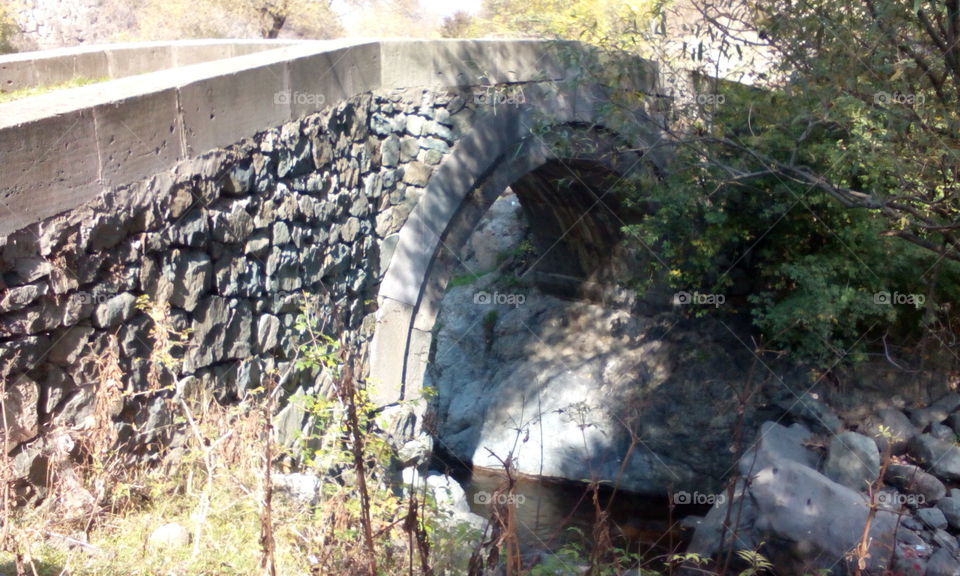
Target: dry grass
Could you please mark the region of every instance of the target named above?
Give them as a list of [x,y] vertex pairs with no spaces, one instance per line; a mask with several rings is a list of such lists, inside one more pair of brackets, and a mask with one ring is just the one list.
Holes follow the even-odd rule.
[[9,92],[4,92],[0,91],[0,104],[13,101],[49,93],[56,91],[79,87],[102,82],[108,81],[108,78],[90,78],[79,76],[69,80],[58,83],[21,89]]

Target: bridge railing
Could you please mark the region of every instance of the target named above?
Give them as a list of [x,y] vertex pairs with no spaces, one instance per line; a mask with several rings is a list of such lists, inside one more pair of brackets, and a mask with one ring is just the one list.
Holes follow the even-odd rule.
[[157,174],[187,160],[368,91],[393,88],[470,86],[569,79],[576,75],[561,52],[571,45],[531,40],[412,41],[374,41],[354,40],[303,42],[243,56],[179,67],[46,94],[0,105],[0,236],[76,207],[105,190],[132,183]]
[[97,79],[114,79],[209,61],[240,56],[290,45],[298,42],[283,40],[187,40],[181,41],[125,43],[90,46],[13,54],[0,57],[0,93],[6,93],[43,86],[60,84],[76,78]]

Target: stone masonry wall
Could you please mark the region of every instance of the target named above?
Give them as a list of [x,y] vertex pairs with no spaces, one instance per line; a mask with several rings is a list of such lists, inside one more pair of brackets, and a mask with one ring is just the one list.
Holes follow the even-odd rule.
[[[202,387],[223,402],[233,401],[258,384],[265,373],[290,369],[300,343],[294,326],[305,293],[313,295],[330,334],[338,324],[362,350],[373,333],[377,290],[405,219],[419,199],[432,172],[470,124],[473,113],[472,93],[413,90],[368,94],[208,154],[144,182],[107,193],[80,209],[40,222],[0,240],[0,376],[6,384],[5,414],[11,431],[6,449],[16,449],[17,476],[28,477],[32,453],[39,451],[45,429],[79,427],[91,415],[98,378],[95,359],[114,347],[125,375],[124,390],[133,393],[147,391],[153,321],[135,305],[141,294],[170,305],[172,324],[179,330],[190,330],[188,347],[174,350],[181,363],[163,373],[163,384],[182,391]],[[147,449],[172,422],[162,403],[168,392],[129,395],[115,414],[122,440],[134,448]],[[284,382],[287,394],[315,386],[307,374],[295,374]],[[301,425],[297,413],[288,409],[281,427],[292,433]]]

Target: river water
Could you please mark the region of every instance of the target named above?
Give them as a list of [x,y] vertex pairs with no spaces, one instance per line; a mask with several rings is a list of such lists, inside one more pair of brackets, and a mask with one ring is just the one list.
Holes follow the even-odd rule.
[[[589,550],[592,545],[591,536],[596,517],[592,491],[582,483],[526,477],[519,477],[516,481],[513,498],[510,503],[514,505],[521,548],[526,552],[555,551],[566,544],[577,543]],[[611,532],[614,545],[651,558],[684,549],[692,533],[681,528],[682,517],[692,514],[704,514],[708,507],[676,506],[671,512],[668,499],[618,492],[614,495],[612,489],[600,487],[598,500],[603,508],[608,509],[612,521]],[[484,517],[490,516],[489,503],[498,487],[505,484],[507,478],[500,472],[477,468],[450,472],[464,488],[472,511]]]

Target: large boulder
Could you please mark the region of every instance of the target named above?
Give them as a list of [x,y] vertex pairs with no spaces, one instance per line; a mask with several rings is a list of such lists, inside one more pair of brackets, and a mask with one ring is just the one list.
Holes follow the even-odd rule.
[[960,500],[952,497],[942,498],[942,499],[936,503],[937,508],[943,513],[951,529],[956,531],[960,531]]
[[911,410],[909,414],[910,419],[920,432],[924,430],[933,423],[942,423],[955,411],[960,407],[960,394],[954,392],[950,392],[928,406]]
[[[736,531],[735,546],[739,549],[751,549],[765,543],[760,550],[778,569],[778,574],[788,576],[816,573],[850,561],[848,555],[859,543],[869,512],[868,502],[862,494],[835,482],[809,467],[790,460],[783,460],[756,473],[748,485],[741,483],[736,496],[731,502],[717,502],[695,533],[687,552],[715,557],[730,545],[729,529],[727,541],[721,540],[722,526],[731,505],[731,517],[741,519]],[[878,510],[871,524],[869,556],[866,560],[868,573],[881,573],[886,569],[895,540],[897,517],[893,511]]]
[[[641,297],[603,282],[603,270],[583,284],[573,286],[575,278],[544,270],[528,276],[522,271],[536,260],[534,241],[525,238],[523,211],[515,196],[500,197],[459,253],[462,269],[455,271],[440,306],[430,359],[423,383],[437,391],[431,408],[436,420],[437,447],[448,456],[480,467],[497,468],[508,455],[516,459],[516,471],[530,475],[617,482],[622,489],[663,496],[671,484],[675,491],[720,492],[736,458],[735,431],[739,423],[748,436],[761,422],[784,415],[767,396],[782,391],[779,387],[763,388],[740,419],[736,394],[753,358],[721,323],[684,323],[674,309],[671,296],[652,289]],[[617,278],[626,278],[627,256],[612,254],[610,267],[625,266]]]
[[913,465],[907,464],[894,464],[888,465],[884,478],[886,483],[897,488],[907,495],[917,497],[912,501],[917,505],[932,505],[944,498],[946,491],[944,484],[934,476]]
[[826,476],[832,480],[855,490],[866,492],[869,487],[879,479],[880,471],[880,455],[876,444],[871,438],[850,431],[834,436],[831,440],[827,457],[823,471]]
[[818,434],[831,435],[838,433],[843,429],[843,423],[832,408],[821,399],[818,394],[807,392],[798,395],[791,393],[781,397],[777,402],[778,406],[792,419],[802,422]]
[[926,571],[926,576],[960,576],[960,562],[955,555],[946,549],[942,548],[935,551],[928,561]]
[[920,434],[910,443],[909,452],[922,466],[940,479],[950,481],[960,480],[960,447],[936,438],[927,434]]
[[818,462],[818,455],[807,446],[814,434],[802,424],[796,423],[789,427],[773,422],[764,422],[761,427],[753,446],[740,460],[740,474],[749,477],[755,472],[777,464],[783,461],[793,461],[816,469]]
[[917,516],[924,525],[933,530],[945,530],[948,526],[948,522],[943,512],[937,508],[923,508],[917,511]]
[[[437,445],[452,457],[484,468],[501,468],[501,459],[516,458],[516,470],[524,474],[571,479],[618,481],[621,488],[640,493],[663,495],[671,483],[676,491],[718,492],[735,459],[734,432],[737,425],[737,399],[730,391],[746,368],[747,358],[725,348],[705,332],[686,332],[676,327],[666,335],[661,322],[586,302],[571,302],[538,293],[533,289],[503,289],[483,279],[472,285],[455,286],[445,295],[440,316],[435,358],[428,367],[425,383],[438,391],[433,408],[437,418]],[[749,430],[758,424],[750,413],[742,425]]]
[[887,436],[880,429],[885,429],[890,436],[891,442],[891,454],[898,455],[905,453],[909,443],[918,433],[915,426],[903,412],[895,408],[882,408],[875,414],[868,417],[859,428],[860,432],[873,438],[876,442],[881,452],[886,448]]

